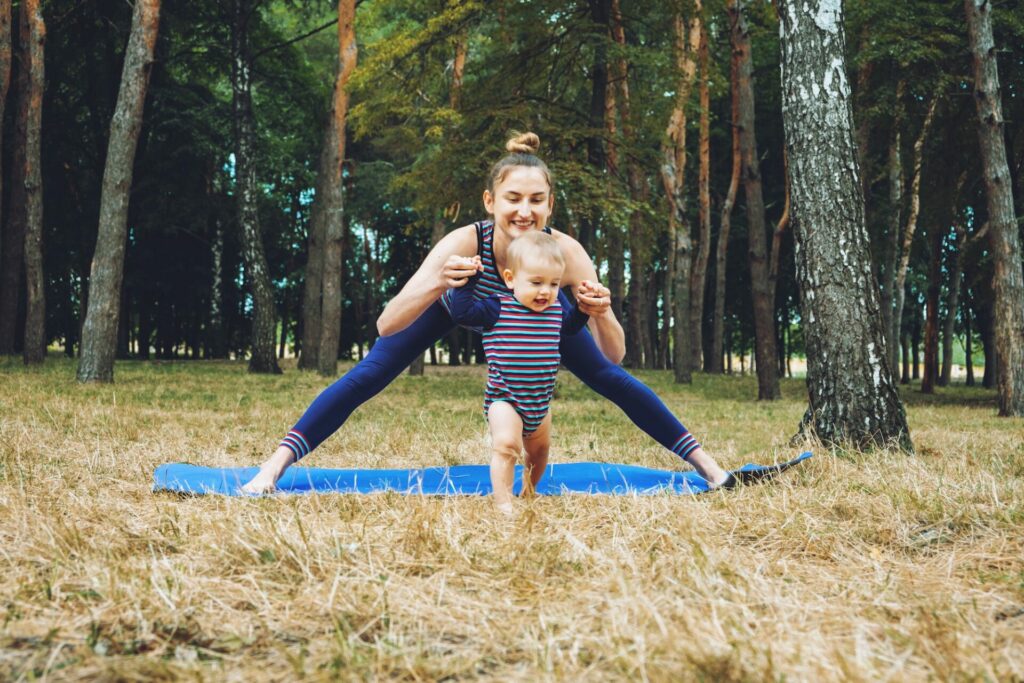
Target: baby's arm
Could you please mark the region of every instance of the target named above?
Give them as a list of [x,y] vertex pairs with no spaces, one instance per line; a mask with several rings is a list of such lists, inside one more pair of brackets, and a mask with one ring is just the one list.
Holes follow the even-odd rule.
[[563,335],[574,335],[580,332],[587,324],[589,320],[589,316],[580,309],[577,303],[569,301],[568,297],[561,291],[559,291],[559,300],[562,306],[562,326],[561,330]]
[[499,300],[494,295],[482,300],[477,300],[474,295],[479,275],[470,279],[465,286],[449,290],[449,310],[454,322],[461,325],[490,329],[495,325],[499,317],[501,305]]

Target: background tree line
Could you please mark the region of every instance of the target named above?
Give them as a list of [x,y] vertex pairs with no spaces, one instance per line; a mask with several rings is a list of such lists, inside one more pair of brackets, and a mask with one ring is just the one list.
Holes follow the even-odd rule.
[[[40,362],[49,343],[82,357],[80,379],[111,379],[113,358],[250,358],[251,370],[274,372],[286,349],[300,355],[300,365],[333,375],[337,358],[360,357],[375,338],[375,316],[445,231],[483,217],[480,197],[486,173],[511,129],[537,131],[556,180],[555,226],[576,236],[593,255],[627,333],[628,366],[673,369],[681,382],[694,371],[736,370],[754,355],[761,399],[778,397],[778,379],[805,350],[806,317],[800,314],[783,127],[779,13],[786,5],[736,0],[695,2],[374,0],[327,2],[247,0],[40,2],[0,2],[3,186],[0,243],[0,352]],[[925,392],[950,381],[955,340],[966,345],[967,381],[973,384],[972,351],[981,344],[986,387],[997,381],[993,229],[979,144],[973,56],[963,1],[845,2],[845,56],[873,279],[877,284],[890,364],[906,382],[921,375]],[[1011,122],[1024,120],[1024,9],[1018,1],[990,4],[1001,97],[1013,216],[1024,214],[1024,127]],[[452,364],[480,360],[479,343],[466,331],[440,343]],[[91,282],[120,242],[124,262],[108,267],[107,297],[89,322]],[[112,331],[90,331],[114,319]]]

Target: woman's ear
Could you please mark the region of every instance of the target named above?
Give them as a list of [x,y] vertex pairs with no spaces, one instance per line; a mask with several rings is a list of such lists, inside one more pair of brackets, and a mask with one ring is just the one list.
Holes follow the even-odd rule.
[[494,197],[489,190],[485,189],[483,193],[483,202],[485,210],[488,214],[493,214]]
[[502,273],[502,276],[505,282],[507,287],[511,289],[513,285],[514,273],[509,268],[505,268]]

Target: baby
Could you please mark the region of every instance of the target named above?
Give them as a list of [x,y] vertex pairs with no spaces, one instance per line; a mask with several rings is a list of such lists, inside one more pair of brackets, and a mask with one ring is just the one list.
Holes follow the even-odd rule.
[[481,328],[488,369],[484,408],[490,431],[492,450],[490,473],[496,506],[504,513],[513,513],[514,463],[525,447],[524,491],[532,492],[543,475],[549,453],[551,416],[549,409],[560,359],[559,345],[561,334],[576,334],[587,324],[588,317],[559,294],[565,261],[557,242],[551,235],[535,230],[512,240],[507,252],[507,266],[500,275],[511,292],[492,294],[483,298],[476,291],[477,276],[462,287],[449,291],[449,308],[455,323]]

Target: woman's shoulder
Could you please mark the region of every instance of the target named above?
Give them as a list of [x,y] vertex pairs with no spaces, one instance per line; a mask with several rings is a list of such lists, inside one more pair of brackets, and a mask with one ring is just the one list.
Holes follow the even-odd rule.
[[554,228],[550,228],[550,234],[555,238],[563,252],[567,258],[574,258],[581,257],[589,261],[589,256],[579,241],[569,234]]
[[442,240],[448,246],[449,250],[462,256],[472,256],[477,254],[477,223],[473,223],[453,229],[444,236]]

